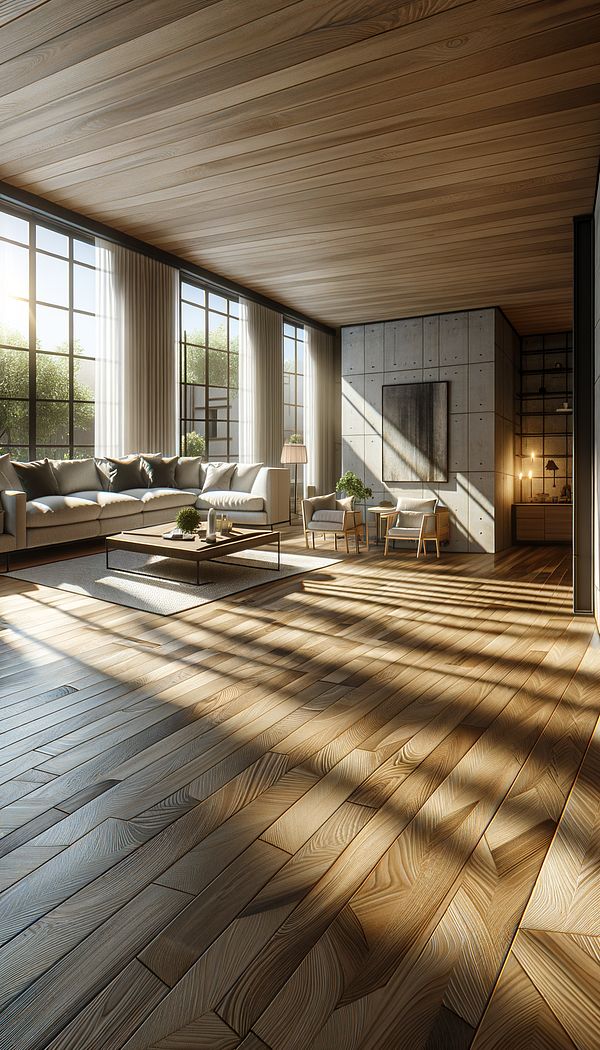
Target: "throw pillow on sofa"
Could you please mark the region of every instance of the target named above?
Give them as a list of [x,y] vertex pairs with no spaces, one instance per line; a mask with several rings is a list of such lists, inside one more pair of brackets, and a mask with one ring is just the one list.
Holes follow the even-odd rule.
[[19,480],[24,491],[28,502],[44,496],[55,495],[60,495],[58,484],[49,461],[46,457],[45,460],[22,463],[14,461],[13,466]]
[[160,455],[141,455],[141,461],[142,467],[148,479],[150,488],[175,488],[175,473],[178,460],[178,456],[164,457]]
[[236,464],[220,463],[208,463],[206,466],[206,474],[202,490],[202,492],[213,490],[229,490],[231,481]]
[[140,457],[115,458],[105,457],[104,462],[109,481],[109,490],[116,492],[127,491],[125,490],[147,487],[147,479],[144,473]]
[[22,486],[10,458],[10,453],[0,455],[0,491],[17,491],[22,490]]
[[178,461],[175,472],[176,487],[180,489],[202,489],[204,481],[204,466],[202,457],[194,457],[180,456]]
[[83,491],[94,491],[102,487],[100,478],[94,459],[90,458],[79,460],[52,460],[52,469],[57,481],[60,494],[65,495]]

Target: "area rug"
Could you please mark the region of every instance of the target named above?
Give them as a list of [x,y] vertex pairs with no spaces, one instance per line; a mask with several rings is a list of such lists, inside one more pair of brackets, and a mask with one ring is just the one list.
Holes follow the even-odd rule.
[[[221,599],[230,597],[242,591],[335,565],[339,559],[314,554],[304,555],[281,551],[281,571],[276,571],[276,555],[270,550],[250,550],[242,554],[230,555],[217,562],[211,560],[201,563],[201,584],[197,586],[195,580],[195,566],[179,560],[120,551],[110,551],[111,568],[107,571],[104,553],[43,564],[9,573],[11,577],[40,585],[87,596],[142,611],[168,616]],[[122,572],[120,568],[143,572],[143,576]]]

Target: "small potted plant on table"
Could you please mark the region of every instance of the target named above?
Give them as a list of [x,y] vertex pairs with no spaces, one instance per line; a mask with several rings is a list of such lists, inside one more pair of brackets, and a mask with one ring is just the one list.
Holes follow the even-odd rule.
[[181,534],[181,538],[185,540],[192,540],[197,532],[201,522],[201,517],[198,511],[193,507],[184,507],[178,513],[176,517],[176,525]]
[[347,497],[351,497],[359,502],[364,509],[364,523],[365,535],[368,527],[366,509],[366,500],[372,498],[372,490],[364,484],[357,474],[351,471],[346,471],[339,479],[336,485],[336,491],[345,493]]

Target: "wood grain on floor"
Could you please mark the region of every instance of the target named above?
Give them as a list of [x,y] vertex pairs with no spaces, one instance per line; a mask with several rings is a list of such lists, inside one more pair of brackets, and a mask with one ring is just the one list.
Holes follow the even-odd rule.
[[[448,555],[416,561],[412,553],[341,555],[334,566],[167,619],[0,576],[0,857],[0,1050],[229,1050],[532,1050],[598,1050],[600,939],[600,729],[600,656],[592,621],[571,614],[570,556],[564,548],[522,548],[499,555]],[[297,546],[298,533],[290,529],[284,542]]]

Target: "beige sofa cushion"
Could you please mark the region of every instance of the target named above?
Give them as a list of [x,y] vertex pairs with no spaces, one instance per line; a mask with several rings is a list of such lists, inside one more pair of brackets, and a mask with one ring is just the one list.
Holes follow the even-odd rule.
[[196,505],[200,509],[207,509],[213,508],[225,511],[264,511],[265,505],[263,498],[250,493],[228,490],[204,492],[199,496]]
[[49,495],[27,502],[26,507],[26,525],[28,529],[44,527],[56,527],[99,519],[101,509],[99,504],[73,495]]
[[97,503],[100,508],[100,519],[120,517],[142,512],[142,502],[137,498],[124,493],[99,490],[101,491],[83,491],[74,493],[75,496],[81,499]]
[[149,489],[138,488],[127,490],[122,494],[134,497],[142,502],[142,508],[144,512],[179,508],[194,505],[196,501],[196,494],[188,491],[176,489],[165,488]]
[[175,471],[175,483],[178,488],[187,490],[192,489],[197,489],[201,490],[204,483],[205,475],[205,468],[201,457],[179,457]]
[[236,464],[230,484],[231,491],[242,492],[251,492],[254,484],[262,465],[261,463],[256,463],[252,464]]
[[224,463],[215,463],[206,464],[205,477],[203,487],[203,492],[217,490],[222,491],[231,487],[231,482],[236,464]]
[[58,484],[59,492],[64,495],[69,494],[75,494],[83,490],[94,491],[102,487],[101,480],[93,458],[78,460],[51,460],[51,465]]

